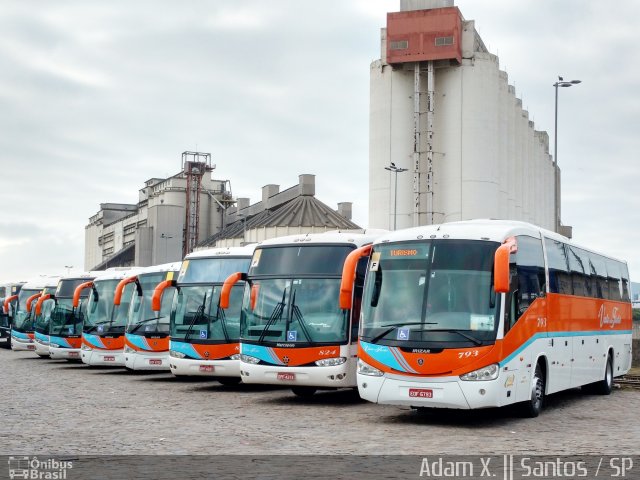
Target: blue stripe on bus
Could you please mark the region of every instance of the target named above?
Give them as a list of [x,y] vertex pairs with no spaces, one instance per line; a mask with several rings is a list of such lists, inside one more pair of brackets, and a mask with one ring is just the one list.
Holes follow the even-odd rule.
[[398,371],[406,372],[407,371],[397,360],[391,351],[389,347],[369,343],[361,341],[360,344],[364,351],[373,358],[373,359]]
[[201,360],[203,359],[201,355],[195,350],[191,343],[175,341],[176,340],[170,340],[170,349],[181,353],[192,359],[196,359]]
[[554,339],[555,338],[589,336],[606,335],[622,335],[626,334],[631,335],[632,331],[630,330],[614,330],[610,331],[589,331],[567,332],[548,332],[538,333],[532,336],[517,349],[503,360],[499,362],[499,366],[503,366],[509,362],[529,345],[540,338]]

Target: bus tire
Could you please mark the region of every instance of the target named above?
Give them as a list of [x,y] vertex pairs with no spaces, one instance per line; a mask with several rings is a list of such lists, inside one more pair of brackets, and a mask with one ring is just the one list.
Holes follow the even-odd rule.
[[607,360],[604,377],[603,379],[599,381],[592,384],[590,391],[596,394],[603,395],[608,395],[611,393],[613,384],[613,364],[611,352],[607,356]]
[[300,386],[298,387],[292,387],[292,392],[297,396],[303,398],[308,398],[313,396],[317,390],[317,389],[313,387]]
[[225,386],[235,386],[241,383],[241,378],[239,377],[220,377],[216,379],[219,383]]
[[534,418],[538,416],[542,410],[544,405],[545,389],[545,374],[539,362],[536,366],[535,372],[531,384],[531,394],[530,399],[526,401],[522,404],[521,412],[525,418]]

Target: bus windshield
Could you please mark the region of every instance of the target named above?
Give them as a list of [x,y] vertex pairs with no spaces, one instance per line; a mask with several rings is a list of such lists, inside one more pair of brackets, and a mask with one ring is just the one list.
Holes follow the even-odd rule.
[[34,329],[35,332],[42,334],[49,335],[49,325],[52,313],[55,307],[55,301],[52,299],[47,299],[42,303],[41,307],[41,311],[40,315],[36,315]]
[[122,333],[126,324],[128,312],[132,294],[136,287],[134,283],[128,284],[124,287],[119,307],[114,305],[115,288],[119,282],[119,279],[95,282],[89,298],[86,318],[84,324],[84,333],[106,333],[114,327]]
[[151,303],[155,287],[167,276],[166,272],[157,272],[157,273],[138,275],[138,281],[142,290],[142,295],[134,294],[128,314],[127,328],[126,333],[142,335],[146,333],[169,333],[169,317],[172,301],[172,290],[165,291],[162,298],[162,303],[160,312],[154,312],[151,308]]
[[[17,330],[29,331],[33,330],[33,318],[30,313],[26,311],[26,307],[27,299],[33,295],[41,292],[41,289],[21,289],[19,294],[13,321],[13,328]],[[32,304],[32,309],[36,305]]]
[[496,294],[493,289],[493,258],[499,244],[495,242],[468,240],[435,240],[430,242],[413,242],[376,245],[373,250],[362,303],[363,317],[361,337],[364,341],[413,348],[455,348],[493,343],[496,337],[498,313]]
[[346,343],[349,331],[348,311],[340,309],[339,302],[340,278],[298,278],[296,279],[265,279],[253,280],[250,288],[246,289],[242,307],[241,339],[255,342],[283,342],[301,344],[325,344]]
[[255,343],[293,343],[297,346],[344,343],[348,342],[349,326],[349,312],[339,308],[340,277],[345,259],[355,246],[351,244],[301,244],[303,245],[271,246],[257,249],[254,254],[249,272],[250,288],[245,289],[241,319],[241,340]]
[[205,284],[222,283],[230,275],[236,272],[246,272],[249,266],[251,259],[246,257],[240,258],[232,258],[217,257],[213,258],[198,258],[185,260],[182,265],[178,280],[178,284]]
[[72,336],[81,335],[84,315],[82,306],[73,309],[73,300],[70,298],[58,298],[55,307],[51,315],[50,326],[49,331],[50,335],[59,336]]
[[224,342],[228,343],[237,342],[239,337],[240,312],[244,285],[240,283],[232,287],[230,295],[230,307],[225,310],[218,307],[219,298],[222,286],[190,286],[180,287],[174,299],[171,318],[171,340],[188,341],[202,343]]

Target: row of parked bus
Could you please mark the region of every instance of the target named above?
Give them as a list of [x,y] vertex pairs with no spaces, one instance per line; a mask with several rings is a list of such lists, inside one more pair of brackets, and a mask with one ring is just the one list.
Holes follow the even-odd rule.
[[13,350],[30,350],[43,357],[81,361],[92,366],[119,366],[134,370],[169,370],[175,375],[211,376],[224,384],[249,383],[288,385],[296,395],[308,396],[320,389],[357,388],[362,397],[372,402],[410,406],[470,409],[519,404],[525,414],[537,417],[548,394],[575,387],[604,394],[611,392],[613,378],[627,372],[631,365],[631,310],[627,264],[571,244],[567,238],[522,222],[479,220],[420,227],[393,232],[371,231],[332,232],[282,237],[243,247],[200,250],[188,255],[183,262],[144,268],[116,269],[64,277],[42,277],[24,284],[3,301],[5,325],[11,318],[10,341]]

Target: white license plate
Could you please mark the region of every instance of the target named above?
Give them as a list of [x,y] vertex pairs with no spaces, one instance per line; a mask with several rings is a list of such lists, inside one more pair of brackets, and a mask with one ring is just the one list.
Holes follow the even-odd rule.
[[160,359],[149,359],[149,364],[152,365],[162,365],[162,360]]
[[295,380],[295,373],[285,372],[280,372],[278,373],[277,374],[277,379],[280,380],[287,381],[291,381]]
[[69,352],[68,355],[69,358],[79,358],[79,352]]
[[200,365],[199,367],[199,371],[202,372],[213,372],[214,370],[214,366],[210,365]]
[[433,390],[429,389],[419,389],[411,388],[413,389],[409,389],[409,397],[416,398],[433,398]]
[[115,361],[115,356],[103,356],[103,361],[107,362],[111,362]]
[[35,345],[27,345],[27,349],[30,350],[35,350]]

